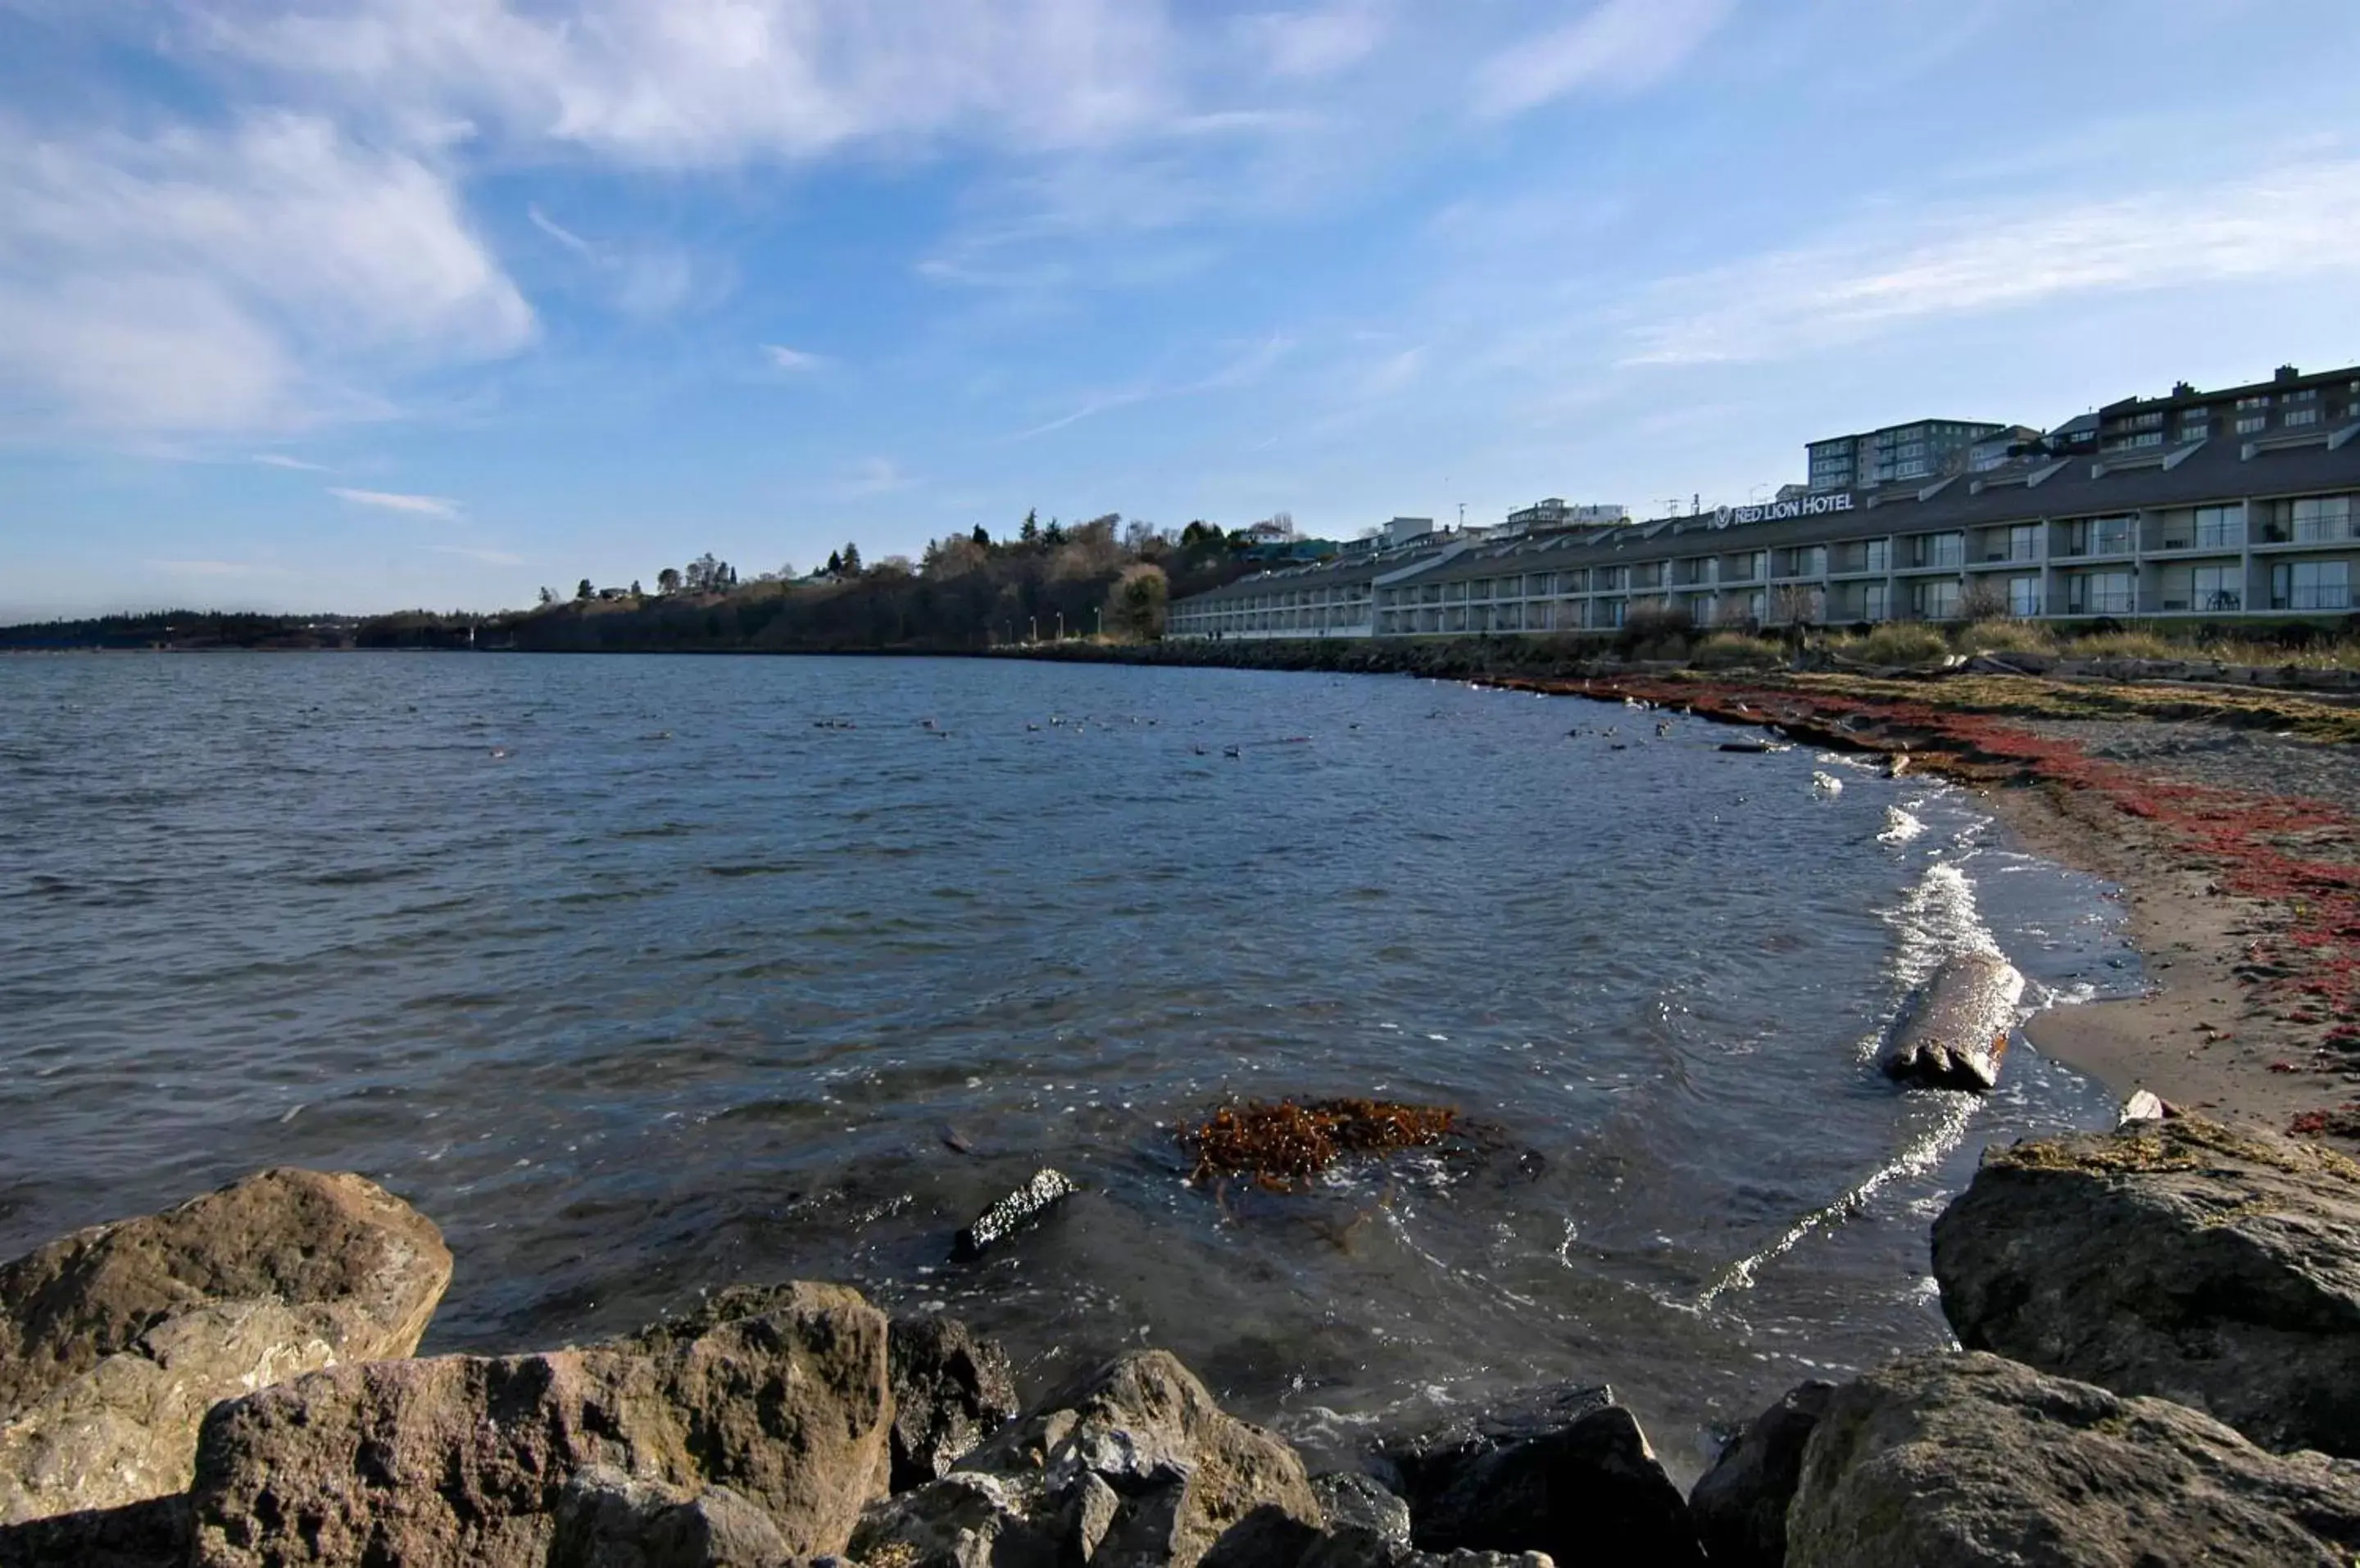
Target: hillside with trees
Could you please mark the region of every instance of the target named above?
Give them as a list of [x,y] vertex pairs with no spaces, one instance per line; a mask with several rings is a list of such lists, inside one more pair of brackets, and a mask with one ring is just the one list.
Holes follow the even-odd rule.
[[1249,571],[1234,535],[1198,522],[1175,535],[1111,514],[1071,526],[1029,515],[1011,537],[995,540],[983,527],[933,541],[916,561],[895,555],[871,563],[849,542],[807,576],[781,570],[742,582],[735,567],[711,557],[656,573],[656,593],[580,585],[571,599],[544,590],[542,607],[502,625],[501,641],[517,648],[545,651],[731,650],[811,651],[886,649],[958,651],[1081,635],[1147,641],[1161,635],[1169,599],[1218,585]]

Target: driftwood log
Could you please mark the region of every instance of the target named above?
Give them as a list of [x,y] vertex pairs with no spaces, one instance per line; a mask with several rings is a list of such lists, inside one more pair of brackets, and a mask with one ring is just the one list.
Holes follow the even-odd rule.
[[2025,982],[2020,973],[1996,954],[1970,953],[1947,959],[1906,1010],[1879,1056],[1879,1067],[1891,1078],[1915,1085],[1983,1091],[1995,1086]]

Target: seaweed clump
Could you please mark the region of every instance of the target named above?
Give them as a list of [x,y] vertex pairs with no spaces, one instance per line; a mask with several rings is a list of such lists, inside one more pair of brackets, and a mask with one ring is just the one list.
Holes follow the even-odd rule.
[[1224,1177],[1250,1177],[1265,1191],[1297,1192],[1347,1154],[1375,1153],[1443,1144],[1458,1128],[1458,1113],[1450,1108],[1365,1099],[1339,1099],[1311,1102],[1247,1102],[1223,1106],[1185,1138],[1196,1160],[1189,1180],[1199,1183]]

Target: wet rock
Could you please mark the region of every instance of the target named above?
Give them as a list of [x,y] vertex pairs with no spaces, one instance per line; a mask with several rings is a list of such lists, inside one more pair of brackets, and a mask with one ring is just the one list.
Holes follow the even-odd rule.
[[2117,1131],[2137,1123],[2165,1120],[2170,1114],[2170,1108],[2157,1095],[2150,1091],[2140,1088],[2126,1098],[2119,1111]]
[[1411,1538],[1411,1517],[1407,1503],[1372,1478],[1356,1472],[1325,1474],[1312,1478],[1311,1488],[1320,1506],[1325,1529],[1331,1533],[1348,1530],[1362,1531],[1381,1542],[1406,1545]]
[[1233,1529],[1262,1543],[1284,1539],[1298,1552],[1320,1523],[1321,1512],[1296,1454],[1283,1441],[1223,1413],[1200,1382],[1168,1352],[1134,1352],[1075,1379],[972,1454],[951,1474],[870,1508],[851,1543],[855,1558],[964,1568],[1087,1561],[1097,1568],[1166,1563],[1193,1568]]
[[1879,1067],[1889,1078],[1918,1086],[1988,1091],[1996,1084],[2024,983],[2021,974],[1996,955],[1970,953],[1948,959],[1916,999],[1880,1053]]
[[759,1508],[725,1486],[695,1491],[632,1478],[612,1469],[594,1468],[574,1477],[559,1496],[547,1568],[782,1568],[793,1556],[775,1522]]
[[959,1460],[1020,1410],[1009,1356],[997,1343],[978,1338],[956,1319],[924,1318],[895,1321],[890,1330],[889,1353],[895,1413],[891,1432],[891,1490],[901,1491],[948,1474]]
[[2077,1134],[1988,1151],[1970,1187],[1935,1222],[1931,1257],[1945,1313],[1962,1344],[2129,1395],[2155,1395],[2206,1411],[2267,1448],[2360,1455],[2360,1164],[2314,1145],[2182,1116],[2104,1134]]
[[198,1568],[294,1568],[297,1564],[384,1561],[413,1565],[541,1565],[556,1541],[561,1515],[585,1508],[578,1479],[608,1469],[696,1497],[722,1486],[768,1516],[791,1553],[841,1552],[863,1507],[887,1487],[890,1401],[884,1316],[843,1286],[798,1283],[723,1292],[688,1317],[587,1349],[494,1358],[454,1356],[341,1366],[215,1408],[202,1426],[193,1495]]
[[1799,1478],[1805,1448],[1836,1386],[1814,1379],[1797,1386],[1746,1425],[1689,1493],[1690,1510],[1707,1555],[1715,1568],[1781,1568],[1786,1561],[1786,1513]]
[[1068,1177],[1052,1168],[1043,1168],[1011,1193],[997,1201],[956,1237],[952,1256],[956,1261],[971,1261],[1024,1230],[1038,1223],[1076,1190]]
[[187,1497],[176,1494],[114,1508],[59,1514],[14,1525],[0,1525],[0,1564],[7,1568],[181,1568],[189,1557],[191,1525]]
[[0,1267],[0,1523],[103,1508],[180,1492],[188,1486],[200,1422],[210,1404],[339,1362],[405,1356],[413,1350],[451,1278],[452,1259],[433,1223],[361,1176],[283,1169],[262,1172],[162,1213],[89,1228]]
[[2016,1568],[2032,1563],[2061,1568],[2282,1568],[2300,1564],[2346,1568],[2360,1542],[2360,1465],[2314,1454],[2275,1456],[2204,1415],[2158,1399],[2126,1399],[1985,1354],[1913,1357],[1838,1388],[1808,1444],[1799,1486],[1787,1517],[1787,1561],[1797,1568]]
[[1471,1432],[1393,1450],[1385,1456],[1399,1477],[1411,1512],[1413,1542],[1423,1551],[1446,1552],[1461,1550],[1544,1552],[1557,1560],[1645,1563],[1669,1568],[1705,1561],[1686,1501],[1663,1470],[1632,1412],[1613,1401],[1610,1388],[1562,1390],[1546,1408],[1492,1418]]

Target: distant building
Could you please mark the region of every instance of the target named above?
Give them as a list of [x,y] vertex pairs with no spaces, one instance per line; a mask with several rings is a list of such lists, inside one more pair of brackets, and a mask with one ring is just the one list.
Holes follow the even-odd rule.
[[1965,471],[1968,449],[2009,429],[1998,423],[1928,419],[1807,443],[1808,489],[1814,493],[1872,489],[1886,484],[1920,484]]
[[1435,523],[1433,517],[1395,517],[1383,525],[1381,534],[1382,548],[1388,550],[1401,549],[1415,540],[1436,533]]
[[2007,426],[1968,446],[1963,473],[1977,474],[1992,472],[2026,454],[2042,450],[2043,432],[2026,426]]
[[1571,505],[1561,498],[1551,497],[1509,513],[1501,531],[1512,535],[1551,531],[1558,529],[1606,526],[1627,521],[1627,508],[1618,505]]
[[2306,376],[2291,365],[2279,366],[2270,381],[2204,393],[2183,381],[2167,397],[2128,398],[2103,407],[2096,415],[2097,449],[2102,456],[2181,446],[2215,438],[2248,442],[2348,424],[2360,418],[2360,388],[2349,368]]

